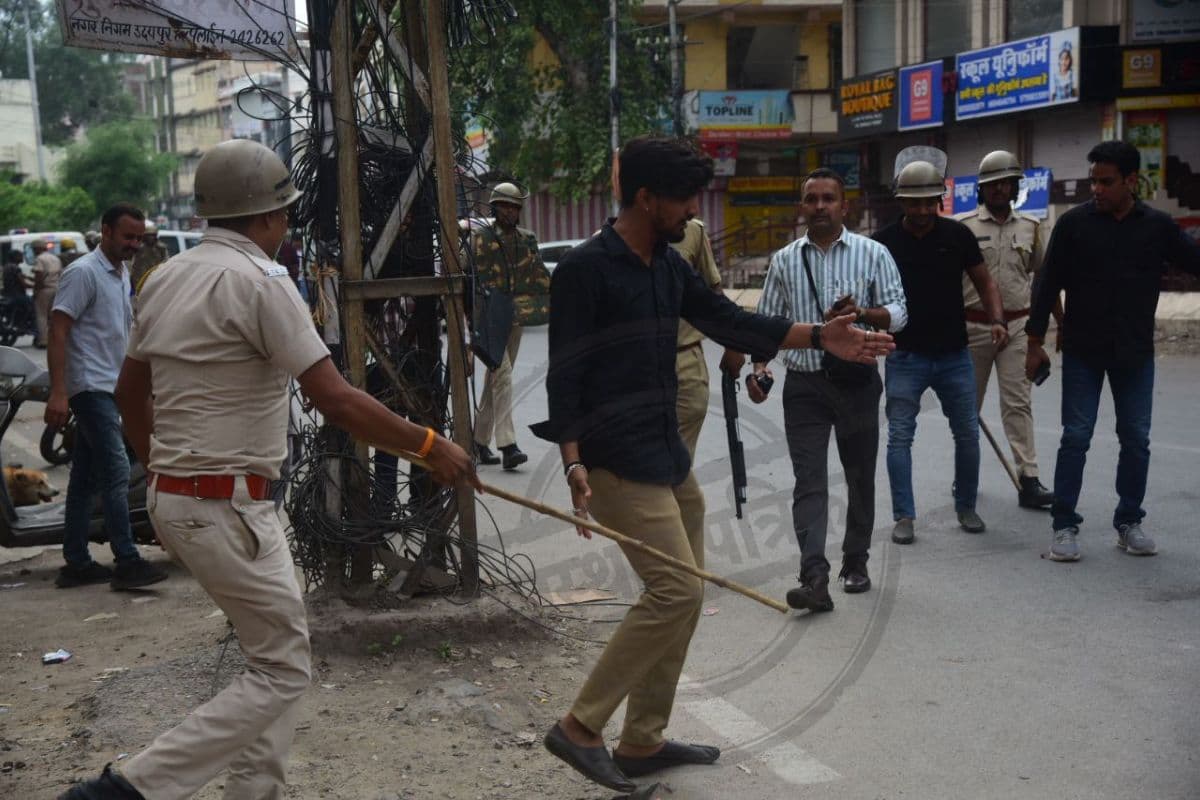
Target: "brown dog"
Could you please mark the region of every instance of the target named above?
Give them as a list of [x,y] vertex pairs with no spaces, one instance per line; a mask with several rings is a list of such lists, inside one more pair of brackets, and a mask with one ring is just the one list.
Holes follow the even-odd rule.
[[14,506],[27,506],[52,501],[60,492],[50,484],[46,473],[40,470],[26,469],[17,466],[7,467],[3,468],[5,484],[8,494]]

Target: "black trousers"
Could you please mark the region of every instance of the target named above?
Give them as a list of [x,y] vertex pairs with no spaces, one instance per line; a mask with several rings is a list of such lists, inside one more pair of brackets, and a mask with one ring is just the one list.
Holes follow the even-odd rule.
[[785,380],[783,400],[786,437],[795,479],[792,508],[793,526],[801,552],[801,580],[828,573],[831,565],[825,556],[829,511],[828,450],[830,431],[834,432],[847,487],[846,531],[843,546],[843,560],[867,560],[874,526],[876,464],[879,436],[879,404],[883,383],[877,373],[864,386],[848,389],[836,385],[822,373],[789,371]]

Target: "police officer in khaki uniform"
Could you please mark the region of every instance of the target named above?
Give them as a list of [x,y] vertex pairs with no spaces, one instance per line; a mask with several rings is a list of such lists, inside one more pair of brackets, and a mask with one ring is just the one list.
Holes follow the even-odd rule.
[[299,196],[282,161],[270,149],[249,140],[233,140],[214,147],[201,159],[195,175],[196,208],[211,224],[200,243],[150,275],[140,296],[128,352],[116,391],[129,441],[152,474],[147,504],[160,541],[172,557],[185,565],[234,625],[249,668],[230,685],[116,771],[107,766],[100,778],[78,784],[61,797],[67,800],[183,800],[228,768],[223,800],[279,800],[284,796],[285,764],[293,736],[297,702],[309,683],[311,671],[306,614],[284,532],[267,491],[286,453],[289,378],[295,378],[326,420],[377,447],[423,456],[439,483],[468,479],[478,486],[468,453],[434,432],[394,415],[368,395],[350,387],[335,368],[286,269],[270,260],[289,227],[287,207]]
[[[489,199],[495,222],[474,232],[470,239],[470,260],[477,281],[512,296],[514,307],[513,323],[501,364],[486,374],[474,430],[476,453],[482,464],[502,463],[504,470],[512,470],[529,460],[517,444],[512,418],[512,367],[516,359],[524,326],[543,325],[548,322],[550,277],[539,252],[536,236],[530,231],[517,226],[528,193],[512,183],[504,182],[495,186]],[[496,457],[489,448],[493,436],[502,456]]]
[[34,280],[34,303],[36,316],[37,332],[34,347],[46,349],[51,308],[64,267],[59,257],[50,251],[45,240],[39,239],[33,242],[32,247],[36,256],[33,270]]
[[142,247],[131,262],[130,279],[136,295],[139,291],[148,273],[169,258],[168,250],[158,241],[158,231],[156,225],[150,221],[146,221]]
[[[704,335],[684,319],[680,319],[677,343],[676,366],[678,383],[677,412],[681,437],[694,461],[699,436],[708,409],[710,390],[710,378],[702,346]],[[720,293],[721,278],[703,222],[695,218],[688,221],[682,241],[671,244],[703,279],[714,292]],[[721,364],[722,369],[736,377],[744,363],[745,355],[726,348]]]
[[977,408],[981,407],[993,365],[998,378],[1002,423],[1014,457],[1021,487],[1017,500],[1022,507],[1047,510],[1053,501],[1053,493],[1039,482],[1030,399],[1031,384],[1025,374],[1025,359],[1028,345],[1024,325],[1029,313],[1032,279],[1041,263],[1043,252],[1038,220],[1012,209],[1023,172],[1016,157],[1007,151],[995,151],[986,155],[979,164],[978,185],[979,205],[975,211],[958,215],[958,219],[974,233],[990,274],[1000,289],[1009,336],[1008,346],[1000,350],[993,344],[989,318],[971,281],[964,277],[963,289],[968,335],[968,345],[975,371]]

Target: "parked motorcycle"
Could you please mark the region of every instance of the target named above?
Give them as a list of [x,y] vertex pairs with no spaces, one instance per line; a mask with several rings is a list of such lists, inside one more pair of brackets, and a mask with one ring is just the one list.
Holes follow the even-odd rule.
[[11,346],[22,336],[29,335],[36,337],[36,317],[32,303],[18,303],[12,297],[0,296],[0,345]]
[[[0,467],[4,464],[6,455],[3,439],[22,405],[30,401],[44,403],[49,399],[49,372],[22,352],[8,346],[0,346],[0,429]],[[5,484],[0,480],[0,547],[15,547],[62,544],[64,531],[65,493],[64,500],[19,507],[14,506]],[[131,457],[131,468],[129,492],[130,521],[135,540],[141,543],[153,543],[155,538],[146,508],[146,475],[144,467]],[[93,506],[89,527],[89,539],[100,542],[106,541],[101,502],[97,496]]]

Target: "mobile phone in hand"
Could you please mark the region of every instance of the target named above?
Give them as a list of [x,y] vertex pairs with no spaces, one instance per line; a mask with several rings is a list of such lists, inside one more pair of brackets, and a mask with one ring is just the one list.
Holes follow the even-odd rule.
[[1049,376],[1050,372],[1050,365],[1048,361],[1041,363],[1034,375],[1033,380],[1033,384],[1038,386],[1042,385]]
[[749,374],[746,378],[748,384],[753,380],[762,392],[764,396],[768,394],[774,383],[773,378],[765,374],[761,375],[753,374]]

